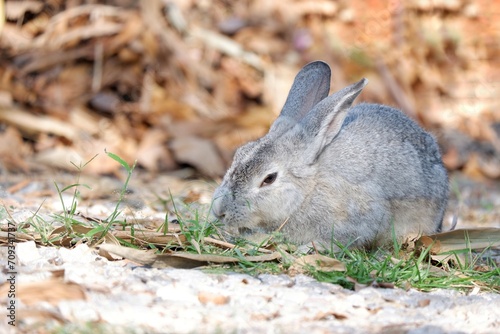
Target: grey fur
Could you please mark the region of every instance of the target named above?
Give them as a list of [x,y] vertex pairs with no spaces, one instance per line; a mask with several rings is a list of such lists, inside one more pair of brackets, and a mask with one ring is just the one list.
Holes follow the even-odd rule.
[[[398,110],[387,106],[371,104],[351,105],[368,81],[364,79],[329,96],[330,68],[324,62],[314,62],[305,66],[298,74],[282,111],[267,135],[238,149],[231,166],[214,194],[213,213],[224,225],[224,229],[232,236],[240,234],[256,239],[277,230],[285,222],[281,231],[288,240],[297,244],[315,243],[328,248],[333,240],[355,247],[370,247],[391,244],[393,229],[399,241],[410,235],[432,233],[440,230],[448,196],[448,179],[437,145],[433,137]],[[262,184],[267,175],[278,172],[277,177],[272,184]]]

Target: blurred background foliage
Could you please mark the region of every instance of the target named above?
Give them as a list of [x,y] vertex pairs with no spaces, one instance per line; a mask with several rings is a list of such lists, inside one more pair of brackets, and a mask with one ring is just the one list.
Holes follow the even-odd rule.
[[[70,161],[86,161],[107,149],[130,161],[137,159],[140,167],[154,173],[174,170],[187,165],[194,167],[200,175],[215,177],[223,175],[237,146],[264,134],[281,109],[296,72],[307,62],[321,58],[332,66],[332,91],[365,77],[371,80],[359,100],[397,106],[433,133],[440,143],[447,168],[480,178],[500,179],[500,2],[485,0],[352,0],[292,0],[280,1],[258,0],[231,1],[215,0],[125,0],[93,1],[73,0],[23,1],[1,0],[0,69],[0,172],[31,172],[48,168],[75,170]],[[95,174],[113,174],[120,167],[101,153],[84,171]]]

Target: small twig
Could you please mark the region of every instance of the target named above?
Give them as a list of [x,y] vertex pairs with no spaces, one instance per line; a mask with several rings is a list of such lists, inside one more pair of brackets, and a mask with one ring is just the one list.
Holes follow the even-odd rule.
[[233,244],[226,241],[219,240],[211,237],[205,237],[203,238],[204,242],[212,244],[218,246],[223,247],[221,248],[233,249],[237,246]]
[[23,189],[29,185],[29,184],[33,181],[29,179],[25,179],[13,185],[8,188],[7,187],[7,192],[11,194],[17,193],[19,191]]
[[281,230],[285,225],[286,224],[287,224],[290,218],[289,216],[279,227],[276,231],[276,232],[280,232]]
[[100,91],[102,85],[103,69],[103,53],[104,49],[102,41],[98,43],[96,43],[94,51],[94,61],[92,81],[91,88],[93,93],[96,93]]
[[311,242],[311,243],[314,250],[316,254],[319,254],[319,252],[316,246],[314,241]]
[[243,62],[251,66],[260,71],[264,71],[264,65],[260,57],[255,53],[247,51],[238,43],[232,39],[221,34],[215,33],[215,32],[202,29],[192,29],[190,32],[191,35],[204,43],[208,47],[212,48],[231,57],[237,58]]
[[[232,249],[236,248],[236,245],[228,242],[223,241],[210,237],[205,237],[203,238],[204,242],[212,244],[223,248]],[[258,251],[262,253],[269,253],[267,254],[274,253],[272,252],[274,251],[263,248],[257,248]]]

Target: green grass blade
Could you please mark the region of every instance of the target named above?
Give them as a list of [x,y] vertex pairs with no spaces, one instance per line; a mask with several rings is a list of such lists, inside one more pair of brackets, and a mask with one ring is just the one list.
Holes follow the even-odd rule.
[[105,153],[111,158],[117,162],[126,169],[127,173],[131,173],[132,167],[125,161],[122,158],[115,154],[111,152],[109,152],[105,150]]

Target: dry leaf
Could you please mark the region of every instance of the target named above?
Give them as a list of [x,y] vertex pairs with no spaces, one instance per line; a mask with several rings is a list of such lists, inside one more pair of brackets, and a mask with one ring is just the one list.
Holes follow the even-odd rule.
[[[0,133],[0,165],[10,171],[18,171],[29,172],[29,165],[26,161],[26,158],[33,152],[26,143],[24,143],[20,132],[14,126],[10,126],[4,131]],[[15,146],[15,150],[11,149]],[[3,112],[0,109],[0,114]]]
[[[236,263],[241,261],[237,258],[226,256],[207,254],[200,254],[182,253],[180,252],[168,254],[154,254],[150,252],[114,245],[104,244],[98,246],[109,252],[118,255],[142,265],[146,265],[157,268],[164,268],[171,267],[188,269],[203,266],[212,263]],[[273,261],[282,257],[279,252],[273,252],[275,253],[258,256],[248,256],[244,257],[244,261],[255,262]]]
[[[65,282],[60,278],[55,278],[46,281],[27,283],[16,283],[16,297],[20,299],[25,305],[33,305],[42,302],[47,302],[53,305],[57,305],[60,301],[67,300],[86,300],[84,290],[80,285],[69,282]],[[9,288],[9,283],[5,283],[0,286],[0,291],[1,295],[6,295]]]
[[395,288],[395,284],[394,283],[386,282],[379,282],[375,280],[370,284],[370,287],[378,288],[389,289],[393,289]]
[[[48,238],[54,244],[60,245],[66,247],[70,247],[74,246],[73,242],[74,238],[67,235],[68,230],[63,225],[53,230],[50,234]],[[95,228],[80,225],[72,224],[72,230],[80,234],[85,234],[93,230]],[[107,242],[109,244],[120,245],[120,243],[117,239],[112,233],[108,232],[104,237],[104,242]],[[99,236],[100,234],[99,232],[94,236]]]
[[201,255],[201,249],[199,244],[196,240],[192,239],[190,242],[193,247],[195,248],[199,255],[200,253]]
[[130,229],[126,230],[115,230],[110,233],[115,237],[122,240],[136,244],[144,245],[149,244],[163,245],[174,244],[182,245],[186,241],[186,237],[184,235],[180,234],[178,229],[176,226],[170,227],[169,225],[169,232],[166,233],[147,230],[136,229],[132,232]]
[[71,126],[59,120],[50,117],[36,116],[25,110],[6,108],[4,109],[0,109],[0,121],[13,125],[29,134],[35,134],[40,132],[45,133],[49,133],[64,137],[70,140],[76,139],[77,133]]
[[230,297],[217,293],[205,292],[203,291],[198,293],[198,299],[203,305],[212,304],[217,305],[221,305],[228,304],[230,300]]
[[322,311],[315,315],[314,320],[319,321],[317,320],[322,320],[322,321],[331,319],[332,317],[337,320],[344,320],[348,318],[346,315],[331,311],[324,312]]
[[[448,254],[444,255],[438,254],[432,254],[431,252],[430,256],[432,260],[445,266],[451,263],[455,267],[465,266],[472,261],[467,260],[466,254],[460,253]],[[443,276],[448,274],[438,267],[430,266],[430,271],[436,274]]]
[[346,269],[345,264],[338,260],[319,254],[308,255],[302,256],[296,259],[290,268],[291,271],[300,273],[305,271],[307,267],[314,267],[316,270],[325,272],[340,271],[345,271]]
[[44,5],[42,1],[5,1],[5,14],[6,18],[10,20],[15,21],[22,19],[28,12],[34,14],[38,14],[42,10]]
[[189,164],[193,166],[206,175],[211,176],[222,176],[225,172],[225,167],[221,158],[214,146],[209,140],[190,136],[192,137],[181,137],[175,138],[171,141],[170,146],[177,161]]
[[158,129],[151,129],[143,137],[138,147],[136,154],[137,160],[140,165],[153,172],[164,170],[171,170],[178,167],[167,147],[166,143],[168,137],[164,130]]
[[429,306],[431,301],[429,300],[431,299],[422,299],[418,301],[418,306],[420,307],[424,307]]
[[500,228],[476,228],[474,229],[461,229],[420,237],[417,243],[425,247],[431,246],[431,254],[437,254],[456,250],[473,249],[482,249],[490,247],[500,247]]

